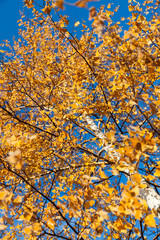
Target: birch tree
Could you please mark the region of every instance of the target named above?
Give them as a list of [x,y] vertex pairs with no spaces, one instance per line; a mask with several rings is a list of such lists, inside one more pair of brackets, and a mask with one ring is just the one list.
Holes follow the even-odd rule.
[[[98,13],[93,6],[89,12],[89,19],[93,21],[90,28],[83,23],[80,37],[76,37],[77,22],[73,34],[68,31],[70,21],[69,17],[60,15],[58,9],[63,9],[66,3],[62,1],[43,1],[42,5],[38,2],[27,0],[24,5],[32,10],[33,18],[28,21],[23,14],[19,24],[19,37],[12,46],[6,41],[0,48],[1,57],[0,78],[0,110],[1,132],[0,159],[0,227],[2,239],[77,239],[81,240],[90,239],[157,239],[160,235],[159,225],[160,213],[160,197],[159,193],[160,183],[160,161],[159,157],[160,135],[160,84],[159,80],[160,66],[160,51],[159,31],[160,19],[158,14],[159,6],[159,1],[146,1],[141,4],[129,1],[130,18],[126,19],[122,16],[121,23],[114,23],[114,15],[119,10],[110,4],[102,7]],[[72,4],[78,7],[87,7],[87,1],[79,1]],[[54,21],[54,12],[60,20]],[[126,22],[128,29],[124,30]]]

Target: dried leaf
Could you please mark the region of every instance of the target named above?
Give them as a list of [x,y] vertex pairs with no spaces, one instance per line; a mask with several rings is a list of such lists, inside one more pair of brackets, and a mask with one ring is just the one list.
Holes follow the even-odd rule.
[[44,13],[49,15],[51,11],[52,8],[50,6],[46,5],[42,10]]
[[89,10],[89,20],[91,20],[97,15],[96,10],[96,8],[95,7],[91,7]]

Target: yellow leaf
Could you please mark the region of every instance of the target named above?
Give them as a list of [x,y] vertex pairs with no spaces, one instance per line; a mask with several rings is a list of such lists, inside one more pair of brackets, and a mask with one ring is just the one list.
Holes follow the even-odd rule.
[[154,227],[156,227],[156,223],[154,217],[154,215],[152,214],[148,215],[144,220],[145,224],[149,226],[150,227],[156,228]]
[[28,226],[24,228],[23,231],[28,235],[30,235],[32,231],[32,226]]
[[100,177],[102,178],[106,178],[106,176],[104,172],[100,169],[99,172]]
[[121,219],[117,219],[117,222],[116,220],[115,225],[118,230],[119,231],[123,232],[128,230],[124,228],[124,224]]
[[145,141],[150,141],[153,136],[153,133],[149,132],[151,133],[147,133],[145,137]]
[[119,175],[119,171],[115,169],[113,169],[112,172],[113,175],[115,176]]
[[109,208],[111,212],[117,212],[118,210],[118,206],[115,206],[109,205]]
[[[135,101],[131,100],[129,102],[130,107],[131,106],[137,105],[137,103]],[[137,47],[133,47],[135,48],[130,50],[133,50]],[[132,46],[134,45],[130,45],[130,47]]]
[[146,188],[147,188],[147,184],[143,184],[143,183],[138,186],[143,189]]
[[113,237],[112,239],[112,236],[108,236],[110,237],[106,239],[108,240],[112,240],[114,237],[114,239],[119,239],[120,235],[117,233],[113,233]]
[[134,10],[134,6],[130,5],[129,4],[128,8],[130,12]]
[[95,200],[90,200],[89,202],[91,207],[92,206],[93,206],[95,202]]
[[112,194],[114,190],[113,188],[107,188],[107,192],[110,194]]
[[149,181],[151,181],[155,179],[155,177],[151,175],[147,175],[146,177],[145,175],[145,179]]
[[3,200],[5,198],[6,194],[7,191],[3,190],[1,191],[0,192],[0,200]]
[[18,161],[16,165],[15,164],[16,169],[20,170],[21,168],[22,170],[23,165],[22,161]]
[[106,133],[107,138],[112,142],[114,142],[116,140],[115,137],[115,131],[111,130],[111,131]]
[[19,196],[18,196],[13,200],[13,204],[16,206],[19,205],[22,201],[23,197]]
[[125,171],[125,170],[127,167],[125,164],[121,163],[117,166],[117,168],[116,169],[120,171]]
[[51,218],[49,218],[47,222],[47,224],[49,227],[50,228],[53,230],[55,226],[55,221]]
[[142,216],[142,214],[140,210],[136,210],[135,208],[134,212],[135,216],[136,219],[140,220]]
[[131,193],[134,193],[135,196],[139,195],[139,188],[140,187],[136,186],[132,188]]
[[156,169],[155,174],[154,172],[154,176],[159,177],[160,175],[160,169]]
[[125,225],[128,229],[132,229],[133,228],[132,224],[131,224],[128,222],[127,221]]
[[30,221],[32,217],[33,214],[31,213],[25,213],[22,217],[22,219],[24,219],[28,221]]
[[137,182],[139,184],[141,184],[142,178],[140,174],[138,173],[132,175],[133,180]]
[[34,223],[33,227],[34,231],[34,232],[38,232],[41,231],[42,227],[41,229],[41,224],[39,223]]
[[125,210],[124,206],[120,205],[118,208],[118,210],[120,213],[124,213],[125,211]]
[[74,25],[75,27],[79,26],[80,22],[78,20]]
[[123,36],[124,40],[126,40],[128,39],[132,36],[131,35],[128,31],[124,31],[124,38]]

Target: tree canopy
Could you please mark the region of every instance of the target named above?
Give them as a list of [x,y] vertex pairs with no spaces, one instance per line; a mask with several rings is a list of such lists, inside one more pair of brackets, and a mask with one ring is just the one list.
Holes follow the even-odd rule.
[[[110,10],[111,4],[102,7],[98,13],[93,6],[89,12],[89,19],[93,21],[90,28],[83,23],[80,37],[68,31],[69,17],[60,15],[59,9],[63,9],[65,4],[63,0],[55,1],[43,1],[42,6],[38,1],[24,0],[25,4],[32,12],[34,18],[27,20],[23,14],[19,24],[19,37],[12,46],[7,42],[0,47],[1,58],[0,65],[0,114],[1,132],[0,155],[0,227],[2,239],[77,239],[81,240],[90,239],[143,239],[157,239],[160,235],[160,192],[160,107],[160,32],[159,1],[148,0],[141,3],[129,1],[128,5],[130,16],[118,23],[113,21],[114,14],[118,9]],[[86,7],[89,0],[78,0],[73,7]],[[127,24],[127,30],[124,30],[124,20]],[[55,12],[59,20],[53,18]]]

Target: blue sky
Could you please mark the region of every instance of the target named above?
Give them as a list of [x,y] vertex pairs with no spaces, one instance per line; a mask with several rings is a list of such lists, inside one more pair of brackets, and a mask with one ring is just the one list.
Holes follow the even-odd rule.
[[[15,0],[17,1],[11,0],[0,0],[0,43],[4,42],[2,41],[4,40],[8,40],[12,42],[13,37],[14,35],[17,39],[18,37],[18,24],[17,22],[20,18],[20,11],[24,11],[24,8],[26,13],[28,16],[28,11],[27,9],[23,7],[23,0]],[[91,21],[88,21],[88,16],[89,12],[87,9],[74,7],[72,6],[65,6],[65,10],[60,12],[62,16],[63,15],[69,15],[70,25],[71,29],[74,24],[74,22],[78,21],[82,22],[82,20],[85,20],[87,25],[91,25]],[[109,0],[111,1],[105,0],[101,0],[97,2],[89,2],[88,7],[94,6],[98,9],[99,9],[101,5],[108,5],[108,3],[114,3],[113,7],[114,6],[120,5],[120,9],[119,10],[116,14],[115,16],[115,20],[120,20],[120,17],[129,15],[128,10],[128,0]],[[79,29],[80,28],[75,29],[78,31]],[[74,0],[70,0],[70,2],[73,1]]]
[[17,21],[20,17],[19,9],[22,9],[23,5],[23,2],[20,0],[15,0],[17,1],[11,0],[0,0],[0,42],[1,44],[3,40],[11,40],[13,37],[18,35],[18,26]]

